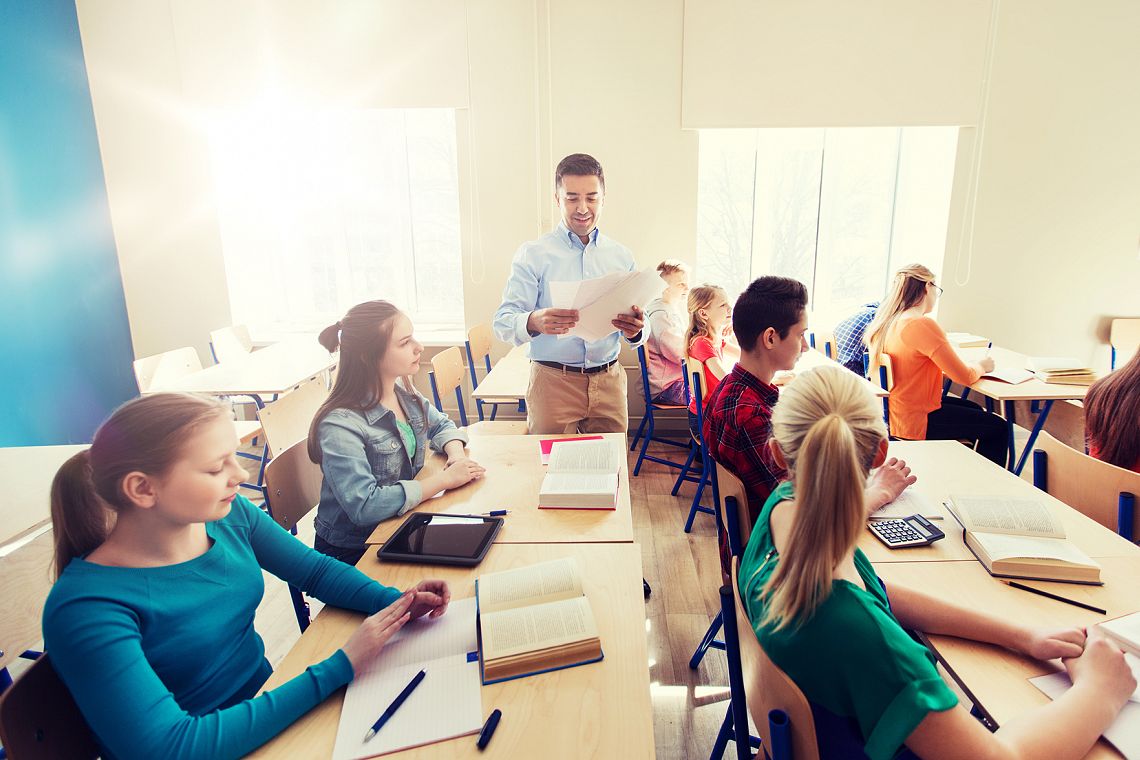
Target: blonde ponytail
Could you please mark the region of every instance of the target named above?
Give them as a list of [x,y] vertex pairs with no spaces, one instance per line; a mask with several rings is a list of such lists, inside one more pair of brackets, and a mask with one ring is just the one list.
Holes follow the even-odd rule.
[[872,372],[881,364],[886,338],[890,328],[902,312],[920,303],[925,296],[927,283],[934,282],[935,276],[931,270],[920,264],[910,264],[899,269],[895,275],[887,297],[878,309],[874,318],[868,325],[865,334],[865,340],[870,356],[870,368]]
[[886,430],[866,382],[839,366],[822,366],[801,375],[783,393],[772,415],[772,433],[788,464],[795,490],[796,505],[792,528],[775,572],[762,591],[768,602],[762,623],[779,630],[809,618],[828,597],[835,569],[854,546],[865,519],[864,491],[867,474],[880,442],[886,438]]

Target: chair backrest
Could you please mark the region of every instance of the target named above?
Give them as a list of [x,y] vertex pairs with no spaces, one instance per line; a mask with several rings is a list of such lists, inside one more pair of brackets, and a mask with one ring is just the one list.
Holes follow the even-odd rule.
[[740,557],[747,544],[753,527],[749,507],[749,500],[743,483],[736,476],[714,460],[713,460],[721,504],[724,510],[724,524],[729,532],[731,549],[733,556]]
[[98,757],[99,751],[95,738],[69,692],[51,665],[49,655],[44,655],[29,667],[0,697],[0,739],[9,758],[13,760],[35,759],[40,760],[83,760]]
[[644,345],[637,347],[637,352],[639,363],[641,383],[647,411],[647,415],[651,413],[652,401],[652,393],[649,382],[648,374],[647,357]]
[[329,390],[323,377],[318,376],[302,384],[293,390],[258,410],[258,416],[271,456],[275,457],[297,442],[303,440],[307,437],[310,425],[318,409],[329,396]]
[[707,398],[709,391],[704,382],[704,364],[701,360],[690,357],[686,357],[685,362],[686,373],[690,380],[690,395],[693,391],[692,384],[692,375],[695,373],[699,375],[701,380],[699,403],[703,404]]
[[493,346],[492,330],[489,324],[484,323],[471,328],[468,333],[468,345],[470,349],[470,356],[471,360],[482,359],[489,370],[490,364],[489,355]]
[[1136,318],[1120,318],[1112,320],[1110,327],[1110,342],[1112,349],[1112,369],[1127,362],[1140,348],[1140,317]]
[[457,401],[462,426],[467,426],[468,422],[466,415],[462,389],[463,367],[463,358],[458,346],[452,346],[437,354],[432,359],[432,370],[428,372],[436,406],[442,410],[441,392],[454,391]]
[[192,347],[185,347],[135,360],[133,366],[140,393],[146,393],[152,389],[160,389],[166,383],[202,369],[202,365],[196,350]]
[[291,530],[295,524],[319,503],[323,474],[320,466],[309,459],[307,449],[307,439],[303,439],[290,446],[266,465],[264,477],[266,498],[269,506],[269,512],[276,522],[286,529]]
[[792,760],[819,760],[819,751],[811,705],[797,685],[777,666],[773,663],[761,647],[740,598],[738,578],[739,562],[737,558],[732,567],[732,584],[741,663],[748,708],[762,741],[762,747],[775,747],[768,715],[775,710],[784,711],[790,720]]
[[812,346],[821,352],[828,358],[836,361],[837,353],[836,343],[834,333],[828,332],[814,332],[815,341]]
[[212,331],[210,335],[211,348],[216,362],[220,363],[242,358],[250,353],[253,347],[249,331],[247,325],[235,325]]
[[1135,513],[1126,517],[1127,524],[1122,524],[1122,504],[1133,503],[1140,494],[1140,474],[1093,458],[1064,444],[1041,430],[1035,445],[1033,464],[1033,481],[1036,486],[1106,527],[1132,540],[1140,536],[1140,522]]

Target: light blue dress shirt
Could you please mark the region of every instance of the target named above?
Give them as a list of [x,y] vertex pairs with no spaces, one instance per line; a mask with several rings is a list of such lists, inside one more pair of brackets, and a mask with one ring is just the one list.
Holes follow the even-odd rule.
[[[494,317],[493,329],[498,339],[517,345],[531,341],[530,356],[531,360],[556,362],[566,365],[586,368],[606,364],[617,359],[623,334],[618,330],[598,341],[587,342],[577,337],[559,338],[553,335],[531,336],[526,327],[530,312],[553,306],[548,285],[553,281],[576,281],[596,278],[615,272],[633,272],[636,268],[632,253],[628,248],[594,230],[589,244],[583,244],[580,238],[560,222],[555,230],[522,245],[514,257],[511,275],[504,290],[502,302]],[[648,336],[649,326],[647,321],[638,340],[629,343],[633,346],[641,345]]]

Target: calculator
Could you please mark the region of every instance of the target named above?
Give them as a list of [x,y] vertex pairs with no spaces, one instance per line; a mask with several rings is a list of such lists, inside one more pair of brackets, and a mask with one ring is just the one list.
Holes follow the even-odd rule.
[[868,527],[876,537],[890,548],[899,548],[928,545],[946,536],[942,531],[921,515],[916,514],[905,518],[874,520],[868,522]]

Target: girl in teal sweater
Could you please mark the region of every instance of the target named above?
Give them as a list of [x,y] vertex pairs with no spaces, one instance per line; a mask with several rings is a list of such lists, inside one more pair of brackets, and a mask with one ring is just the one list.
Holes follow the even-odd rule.
[[[436,618],[445,612],[450,594],[444,581],[425,580],[406,593],[378,584],[354,568],[309,549],[236,491],[245,474],[236,458],[236,435],[226,407],[217,401],[181,394],[156,394],[123,404],[97,431],[92,446],[62,465],[51,488],[58,579],[43,610],[44,639],[54,667],[72,694],[108,758],[222,758],[243,756],[279,733],[353,677],[409,619],[426,614]],[[271,672],[262,641],[254,629],[254,612],[263,594],[263,568],[332,605],[370,614],[340,650],[277,689],[255,696]]]

